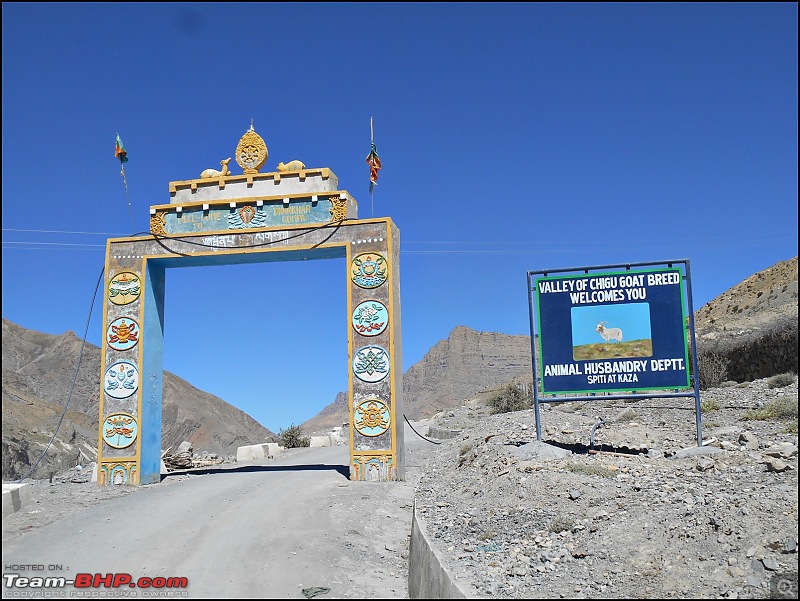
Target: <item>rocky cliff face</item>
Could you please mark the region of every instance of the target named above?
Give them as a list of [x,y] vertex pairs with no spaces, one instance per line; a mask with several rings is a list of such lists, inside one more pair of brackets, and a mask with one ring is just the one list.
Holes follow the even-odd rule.
[[490,388],[517,378],[532,379],[530,336],[514,336],[493,332],[478,332],[463,326],[457,326],[446,339],[439,342],[417,363],[412,366],[403,376],[405,412],[410,419],[418,419],[432,415],[440,410],[458,405],[465,399],[486,388]]
[[[530,336],[514,336],[492,332],[479,332],[463,326],[458,326],[452,330],[449,336],[432,347],[420,361],[407,370],[403,376],[403,391],[406,416],[410,419],[419,419],[430,416],[441,410],[459,405],[465,398],[473,396],[481,391],[518,378],[530,381],[532,376],[530,342]],[[302,424],[303,430],[307,432],[320,432],[349,421],[346,392],[340,392],[333,403],[329,405],[318,415]]]
[[[24,475],[39,457],[59,422],[81,352],[81,341],[72,331],[58,336],[27,330],[3,318],[2,331],[2,391],[3,413],[2,438],[2,471],[4,479],[16,479]],[[162,447],[175,449],[184,440],[191,442],[196,452],[206,451],[223,455],[235,454],[237,446],[260,443],[276,435],[243,412],[217,397],[198,389],[175,375],[165,371],[163,386]],[[97,455],[97,429],[100,383],[100,348],[86,343],[66,416],[46,457],[34,475],[40,478],[73,466],[95,460]]]

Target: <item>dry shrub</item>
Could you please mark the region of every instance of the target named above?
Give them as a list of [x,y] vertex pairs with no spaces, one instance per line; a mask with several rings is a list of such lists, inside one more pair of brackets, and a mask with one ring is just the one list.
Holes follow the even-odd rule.
[[310,438],[303,435],[302,431],[300,426],[292,424],[287,429],[278,431],[281,444],[284,448],[291,448],[310,447]]
[[702,390],[719,387],[727,380],[728,372],[729,360],[720,354],[714,351],[705,351],[701,350],[698,355],[699,387]]
[[767,379],[767,383],[768,387],[772,389],[777,388],[784,387],[794,383],[795,379],[795,374],[790,372],[786,373],[778,374]]
[[533,406],[533,399],[531,394],[515,383],[508,383],[492,395],[487,402],[491,409],[492,414],[504,413],[524,410],[529,409]]

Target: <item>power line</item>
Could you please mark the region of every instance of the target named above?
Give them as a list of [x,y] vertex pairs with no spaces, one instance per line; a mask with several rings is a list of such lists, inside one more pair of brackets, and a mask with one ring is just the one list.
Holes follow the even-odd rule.
[[48,242],[37,242],[29,241],[31,242],[13,241],[3,241],[2,245],[24,245],[29,244],[33,245],[50,246],[71,246],[84,247],[101,248],[105,248],[105,245],[95,244],[66,243]]
[[87,235],[98,235],[109,236],[122,237],[126,234],[106,232],[89,232],[75,231],[53,230],[27,229],[7,228],[2,228],[2,232],[19,232],[42,233],[74,234]]
[[[690,238],[666,240],[662,242],[630,240],[619,246],[601,246],[592,241],[523,242],[467,241],[404,241],[405,247],[400,254],[415,254],[438,255],[447,254],[482,255],[558,254],[582,252],[628,252],[633,248],[640,250],[657,250],[697,248],[739,248],[796,239],[796,236],[786,235],[765,238],[705,239]],[[9,241],[3,240],[2,245],[10,249],[23,250],[49,250],[45,247],[68,247],[85,250],[105,248],[105,244],[92,244],[32,241]],[[79,235],[95,235],[121,237],[125,234],[105,232],[96,232],[3,228],[2,232],[12,232]],[[415,246],[436,246],[440,248],[421,249],[408,249],[408,245]],[[473,247],[471,248],[441,248],[448,245],[455,247]],[[473,248],[484,245],[493,248]]]

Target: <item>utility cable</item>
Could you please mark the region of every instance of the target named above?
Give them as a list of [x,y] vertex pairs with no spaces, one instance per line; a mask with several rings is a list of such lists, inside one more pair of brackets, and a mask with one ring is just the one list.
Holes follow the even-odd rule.
[[441,441],[433,440],[426,437],[422,435],[416,430],[408,419],[404,414],[403,416],[406,422],[412,430],[415,433],[421,438],[427,441],[428,442],[435,444],[441,444]]
[[104,266],[100,273],[92,298],[80,351],[77,363],[70,388],[64,408],[58,423],[49,441],[38,460],[32,466],[28,473],[18,480],[17,483],[21,483],[33,473],[45,456],[53,442],[62,424],[66,414],[77,379],[84,351],[94,305],[101,282],[102,282],[105,270]]

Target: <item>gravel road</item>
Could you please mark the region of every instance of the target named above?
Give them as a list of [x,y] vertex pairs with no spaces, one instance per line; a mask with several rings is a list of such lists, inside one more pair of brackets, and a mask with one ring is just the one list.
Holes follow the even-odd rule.
[[[162,484],[139,487],[98,487],[94,484],[34,482],[31,486],[31,500],[21,511],[3,520],[4,573],[17,573],[23,576],[64,576],[71,579],[76,573],[128,573],[135,580],[141,577],[187,578],[187,588],[169,592],[191,598],[305,598],[304,592],[326,598],[406,598],[408,535],[410,531],[413,491],[409,483],[360,483],[347,480],[348,447],[341,446],[288,453],[280,459],[166,477]],[[112,596],[147,596],[153,590],[126,588],[94,591]],[[19,596],[25,589],[4,586],[3,598]]]

